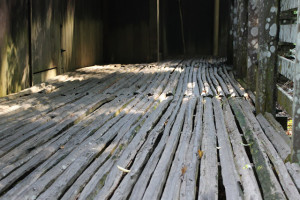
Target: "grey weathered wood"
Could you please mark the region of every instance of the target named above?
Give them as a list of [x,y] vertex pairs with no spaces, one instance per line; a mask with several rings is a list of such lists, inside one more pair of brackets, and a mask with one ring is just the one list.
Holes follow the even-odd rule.
[[238,172],[240,176],[241,183],[243,187],[244,191],[243,195],[244,199],[262,199],[258,183],[254,174],[254,170],[252,167],[248,168],[245,171],[245,166],[249,166],[251,164],[246,152],[246,151],[243,145],[242,146],[243,142],[240,132],[238,130],[237,124],[235,123],[235,119],[227,100],[226,99],[223,103],[223,113],[224,111],[225,122],[228,133],[231,143],[233,152],[235,156],[234,157],[234,162],[236,166]]
[[199,66],[197,75],[197,79],[200,93],[201,96],[203,92],[203,90],[205,90],[204,87],[202,79],[202,74],[201,76],[202,70],[202,65],[201,64],[197,65]]
[[228,135],[225,124],[223,112],[222,111],[221,102],[215,98],[213,98],[213,106],[215,118],[217,138],[218,138],[218,144],[220,148],[219,151],[220,160],[222,172],[222,176],[223,184],[225,188],[226,196],[226,198],[231,199],[242,199],[243,195],[242,194],[242,190],[239,185],[240,179],[234,164],[233,154],[228,136]]
[[279,155],[283,161],[286,161],[289,157],[291,153],[291,149],[289,145],[280,135],[269,123],[264,117],[262,114],[260,114],[256,117],[265,133],[270,141],[271,141],[273,145],[276,149]]
[[287,135],[285,130],[284,130],[282,126],[274,117],[271,113],[266,112],[264,115],[264,116],[268,121],[268,122],[283,139],[288,145],[289,146],[291,146],[291,138]]
[[200,97],[201,87],[200,85],[200,88],[197,81],[198,73],[199,69],[195,67],[193,73],[193,92],[194,96],[199,97]]
[[183,97],[181,90],[182,90],[183,76],[181,76],[178,87],[177,86],[177,91],[173,101],[168,109],[168,111],[174,109],[171,116],[170,117],[167,121],[162,138],[152,154],[137,181],[135,185],[132,190],[131,194],[130,199],[142,199],[143,196],[150,180],[159,160],[162,153],[164,149],[170,133],[172,127],[175,121],[177,115],[180,108]]
[[282,24],[281,26],[280,24],[279,37],[279,41],[282,42],[292,43],[296,43],[297,39],[297,24]]
[[[31,167],[36,165],[44,159],[50,156],[53,152],[53,150],[59,149],[61,145],[68,145],[69,143],[64,142],[71,137],[73,132],[78,130],[75,129],[64,137],[50,145],[46,150],[41,152],[34,157],[28,162],[24,165],[20,167],[17,171],[15,171],[5,178],[6,179],[1,180],[1,183],[5,183],[6,188],[11,184]],[[32,178],[20,184],[23,185],[22,189],[28,187],[28,183],[33,183],[40,176],[44,174],[47,168],[43,167],[37,169]],[[103,135],[104,130],[106,130],[116,122],[115,120],[112,120],[94,134],[92,138],[91,136],[88,141],[85,141],[82,146],[86,144],[94,139]],[[51,174],[51,179],[55,178],[55,174],[50,171],[57,169],[60,173],[62,166],[69,166],[67,158],[65,161],[60,162],[47,173]],[[62,153],[58,152],[53,156],[54,164],[60,161],[60,156],[64,156],[68,155],[68,149],[64,150],[66,151],[62,150]],[[79,146],[76,151],[72,151],[74,152],[66,158],[71,157],[77,156],[84,149]],[[84,130],[85,133],[90,133],[94,132],[93,127],[89,130]],[[46,182],[47,181],[51,181],[50,177],[44,178]],[[47,184],[48,182],[42,184],[38,184],[41,188],[43,184]],[[128,107],[130,108],[135,104],[133,103]],[[123,115],[121,114],[116,118],[119,118]],[[125,108],[124,115],[127,112]],[[36,188],[36,193],[38,190]],[[98,124],[101,126],[101,123]],[[96,128],[97,130],[97,125]]]
[[291,60],[281,56],[278,56],[278,63],[277,61],[278,71],[279,73],[284,76],[290,80],[294,80],[295,66],[295,62]]
[[280,181],[280,183],[288,199],[300,199],[300,195],[289,174],[282,159],[280,157],[273,145],[268,139],[266,135],[264,133],[259,124],[259,123],[253,114],[249,112],[247,112],[247,102],[240,100],[239,102],[244,111],[244,112],[247,117],[249,121],[253,126],[256,131],[256,134],[264,148],[274,167],[276,171]]
[[229,91],[230,95],[231,96],[233,97],[238,95],[237,91],[235,90],[231,83],[229,79],[223,71],[221,67],[218,69],[219,73],[223,79],[225,83],[226,84]]
[[244,96],[245,94],[245,90],[240,84],[237,80],[235,80],[234,76],[232,71],[228,72],[226,71],[228,70],[224,69],[225,73],[226,74],[230,77],[229,79],[232,84],[232,85],[236,90],[239,94],[240,96]]
[[164,150],[158,163],[154,172],[147,188],[143,197],[143,199],[160,199],[166,179],[168,175],[168,171],[170,168],[176,149],[180,137],[180,133],[183,125],[185,110],[186,112],[187,102],[188,98],[184,98],[182,104],[182,105],[178,114],[166,145]]
[[209,69],[210,71],[211,66],[207,66],[205,71],[206,77],[206,79],[212,92],[214,96],[218,95],[217,91],[214,85],[213,84],[212,80],[211,79]]
[[[44,192],[39,196],[39,199],[53,198],[57,198],[61,195],[62,195],[64,191],[61,187],[67,188],[69,182],[70,185],[72,182],[70,179],[70,177],[74,176],[74,178],[77,177],[81,170],[85,169],[84,164],[90,162],[86,162],[84,157],[80,159],[76,159],[76,161],[64,172],[62,176],[58,177],[54,183]],[[127,151],[132,152],[131,156],[132,156],[136,155],[131,151],[133,145],[135,147],[144,140],[140,140],[152,127],[160,117],[162,115],[163,111],[169,104],[172,97],[168,97],[168,99],[160,104],[159,105],[156,110],[153,111],[149,117],[145,122],[130,144],[128,145],[123,153],[120,158],[121,161]],[[108,176],[107,177],[104,187],[110,179],[109,180],[110,174],[115,170],[119,170],[116,168],[112,168]],[[79,165],[81,159],[83,164],[84,165]],[[119,161],[118,160],[118,165],[120,166],[124,166],[119,163]],[[138,151],[139,147],[134,150]]]
[[203,93],[203,96],[208,96],[212,97],[213,95],[212,91],[207,80],[206,75],[206,70],[207,66],[206,65],[202,65],[201,68],[201,77],[203,84],[204,88],[203,86],[204,89],[201,94],[202,95]]
[[[17,134],[23,135],[30,130],[32,130],[36,128],[39,124],[45,124],[45,123],[58,115],[59,110],[63,110],[65,105],[70,106],[66,103],[74,102],[73,103],[72,105],[76,104],[76,101],[80,102],[81,97],[83,97],[87,98],[86,95],[86,90],[88,90],[88,88],[83,88],[82,92],[80,90],[73,94],[77,94],[70,97],[68,96],[64,96],[60,98],[62,100],[57,101],[53,99],[53,102],[52,102],[47,105],[47,102],[46,105],[46,110],[42,110],[37,112],[32,113],[37,115],[33,117],[29,117],[25,116],[18,119],[20,120],[18,126],[11,124],[13,125],[11,129],[2,129],[5,134],[0,134],[3,136],[12,134],[14,138],[15,137],[19,135]],[[112,76],[104,83],[100,85],[100,84],[95,87],[92,86],[94,85],[87,86],[89,87],[93,87],[89,89],[89,95],[93,95],[95,91],[99,92],[104,89],[111,85],[113,83],[117,82],[122,76],[119,78],[114,75],[115,76]],[[25,127],[21,127],[21,129],[15,129],[22,125],[26,125]],[[49,111],[54,111],[55,112],[51,112]],[[48,117],[51,116],[51,118]],[[54,121],[56,121],[55,118]],[[50,109],[49,107],[50,104]]]
[[218,81],[222,88],[222,89],[227,97],[230,96],[230,92],[229,92],[227,87],[224,81],[218,74],[218,68],[216,67],[214,67],[214,75]]
[[266,153],[263,146],[258,138],[256,134],[257,132],[247,118],[246,119],[245,113],[237,102],[235,98],[233,98],[228,100],[233,110],[241,128],[243,132],[245,138],[247,142],[250,146],[251,153],[255,167],[256,172],[262,189],[263,198],[280,199],[286,199],[284,194],[278,181],[273,171]]
[[248,3],[248,35],[247,46],[248,44],[247,53],[247,85],[249,90],[255,91],[256,75],[257,65],[257,61],[258,41],[258,1],[260,0],[249,0]]
[[[133,99],[130,100],[131,96],[127,96],[133,92],[129,92],[134,90],[134,85],[130,87],[132,88],[128,88],[128,95],[122,96],[124,97],[117,98],[115,102],[113,100],[111,104],[110,103],[105,105],[104,107],[106,107],[107,111],[103,110],[108,113],[108,110],[113,110],[111,109],[115,107],[108,107],[114,105],[115,103],[119,103],[120,105],[118,109],[118,107],[114,108],[118,110],[114,111],[110,114],[105,116],[106,115],[100,115],[100,119],[104,120],[102,124],[106,121],[104,119],[109,120],[107,119],[111,119],[111,117],[115,115],[115,116],[119,115],[117,113],[121,112],[124,104],[126,105],[126,104],[130,103]],[[54,147],[52,144],[51,148],[50,148],[46,146],[47,148],[44,153],[42,153],[38,154],[38,158],[32,161],[38,162],[37,163],[48,157],[45,155],[51,155],[51,153],[57,149],[69,139],[66,138],[70,138],[70,133],[78,131],[79,130],[75,128],[77,125],[74,126],[75,129],[73,131],[72,129],[68,130],[68,134],[64,134],[64,136],[57,141],[57,144],[53,143]],[[83,132],[87,133],[92,132],[95,128],[93,125],[93,123],[98,127],[102,125],[99,121],[95,123],[94,122],[91,124],[92,129],[87,130],[83,130]],[[101,108],[99,113],[99,111],[97,111],[91,115],[86,122],[83,121],[83,125],[80,125],[85,127],[84,123],[90,123],[90,122],[87,121],[91,120],[90,118],[92,118],[94,114],[98,114],[104,113],[103,112]],[[64,155],[67,151],[68,153],[67,149],[64,149],[63,152],[58,155]],[[24,168],[25,166],[20,167],[22,168],[17,169],[22,172],[22,169],[24,172],[26,168]],[[137,101],[140,98],[136,98]],[[81,135],[81,139],[84,138]],[[130,101],[127,103],[128,99]],[[24,162],[23,160],[21,164]],[[47,170],[45,169],[43,168],[43,170]],[[96,115],[93,117],[98,116]],[[65,139],[61,139],[64,138],[65,136]],[[35,178],[37,177],[36,175]]]
[[200,159],[197,151],[201,149],[202,135],[203,137],[202,130],[202,126],[203,106],[203,102],[202,104],[203,98],[199,97],[197,101],[197,108],[194,129],[193,135],[191,140],[190,141],[190,145],[189,149],[186,154],[186,164],[188,165],[187,170],[184,175],[180,190],[180,199],[192,199],[196,198],[197,189],[196,184],[197,186],[197,179],[200,165]]
[[280,7],[281,11],[284,11],[296,8],[298,7],[298,1],[296,0],[281,0],[280,3]]
[[218,171],[216,141],[216,133],[213,115],[212,101],[211,98],[205,98],[204,109],[204,113],[203,136],[202,143],[201,147],[203,152],[203,157],[201,158],[200,175],[200,183],[201,187],[199,187],[198,199],[218,199]]
[[[108,198],[112,193],[117,185],[118,178],[122,174],[118,169],[112,169],[105,183],[104,187],[100,190],[95,198],[100,199],[108,199]],[[120,159],[118,162],[118,163],[122,163],[128,158],[125,158],[129,155],[124,154]],[[128,150],[133,151],[133,149],[136,149],[137,144],[131,143],[134,146],[130,147],[133,148]],[[126,164],[124,162],[123,166],[126,166],[130,163]],[[133,169],[133,173],[137,173],[137,171]],[[142,154],[142,159],[147,159],[143,156]],[[166,121],[163,121],[162,124],[162,129],[163,127],[163,123]],[[117,196],[116,198],[120,197],[121,196]],[[126,186],[125,182],[124,185],[125,186]],[[119,175],[117,175],[117,174],[121,174]],[[138,168],[137,170],[139,171]]]
[[[189,147],[189,143],[192,137],[193,121],[193,115],[196,104],[196,98],[192,96],[189,100],[185,115],[184,124],[182,131],[180,135],[180,139],[179,142],[172,165],[169,173],[173,175],[172,176],[168,176],[166,184],[161,198],[164,199],[179,199],[180,197],[180,190],[182,182],[182,180],[186,174],[182,174],[182,168],[186,167],[186,171],[192,170],[191,169],[191,165],[190,161],[187,161],[187,155]],[[195,157],[198,155],[194,155]]]
[[277,40],[279,24],[278,23],[278,11],[279,1],[277,0],[266,1],[260,0],[258,5],[259,11],[258,17],[259,21],[259,25],[258,58],[258,65],[256,90],[256,110],[257,114],[262,113],[268,112],[273,113],[275,112],[275,100],[276,78],[275,73],[277,73],[276,67],[277,51]]
[[291,163],[289,162],[285,164],[290,174],[293,179],[294,182],[298,189],[299,192],[300,188],[300,168],[298,164],[296,163]]
[[254,105],[255,105],[255,96],[251,90],[248,90],[247,92],[250,98]]
[[[81,156],[76,155],[78,162],[69,163],[67,166],[69,165],[68,170],[63,172],[64,176],[60,176],[55,182],[55,184],[52,184],[50,190],[43,195],[48,195],[53,196],[58,195],[64,190],[67,185],[64,187],[62,187],[62,183],[69,183],[73,181],[77,177],[76,172],[85,169],[85,167],[100,151],[104,148],[106,143],[112,139],[117,133],[120,128],[122,128],[122,132],[126,132],[126,130],[129,130],[130,126],[138,120],[141,115],[147,111],[149,107],[152,103],[156,94],[151,97],[152,101],[144,102],[139,106],[134,109],[140,109],[138,114],[134,114],[128,115],[118,124],[116,124],[118,128],[112,126],[111,133],[107,133],[103,136],[104,138],[97,141],[93,140],[93,138],[89,138],[89,140],[85,141],[85,145],[91,146],[100,145],[98,148],[87,149],[87,150],[80,153]],[[43,184],[47,184],[50,180],[44,176],[44,180],[42,179],[31,186],[33,187],[40,188],[33,191],[29,189],[25,190],[26,195],[31,196],[40,192]],[[71,156],[68,157],[70,161],[74,160],[75,152],[73,151]],[[99,129],[95,134],[103,133],[104,129]],[[158,87],[157,90],[161,92],[163,90]],[[163,80],[157,79],[158,83]],[[162,73],[161,77],[166,77]],[[150,91],[153,87],[149,87]],[[53,175],[48,175],[53,178]],[[139,107],[142,106],[144,107]],[[80,147],[79,150],[80,152]]]
[[297,19],[298,23],[297,28],[297,32],[296,53],[296,60],[294,82],[293,105],[293,113],[292,117],[293,123],[292,133],[293,131],[292,142],[293,140],[292,147],[292,162],[300,164],[300,113],[300,103],[299,99],[300,93],[300,71],[299,67],[300,63],[300,59],[299,55],[300,49],[300,42],[299,37],[300,33],[299,32],[300,25],[299,23],[300,15],[299,11],[300,3],[298,0],[298,14]]
[[[151,84],[150,87],[151,89]],[[138,99],[137,98],[137,100],[138,100]],[[134,104],[133,103],[133,105],[134,105]],[[127,110],[127,112],[128,112],[128,111]],[[113,123],[113,122],[112,121],[112,123]],[[111,126],[111,125],[110,124],[110,126]],[[108,125],[108,127],[109,127],[109,126]],[[106,129],[107,129],[107,128],[106,127]]]
[[225,96],[224,95],[224,93],[222,89],[222,88],[216,78],[214,74],[214,68],[212,67],[210,68],[209,69],[209,74],[212,82],[215,86],[216,92],[217,90],[217,95],[221,97]]
[[[91,116],[85,121],[80,124],[76,125],[71,129],[65,135],[54,142],[48,147],[43,151],[38,154],[31,160],[17,170],[11,174],[16,177],[15,172],[19,171],[23,174],[26,168],[27,163],[38,163],[46,159],[48,159],[22,181],[6,193],[4,197],[9,199],[14,195],[16,195],[22,191],[37,179],[48,170],[50,170],[61,159],[67,155],[81,143],[84,139],[88,137],[106,122],[119,112],[119,111],[124,105],[128,104],[128,99],[121,101],[117,100],[111,103],[115,103],[119,102],[120,106],[112,110],[111,106],[108,103],[107,110],[103,109],[103,111]],[[112,114],[105,116],[105,112],[110,111]],[[51,155],[54,151],[58,151],[49,158],[49,154]],[[62,149],[59,148],[63,145],[66,147]],[[89,124],[86,129],[86,124]]]

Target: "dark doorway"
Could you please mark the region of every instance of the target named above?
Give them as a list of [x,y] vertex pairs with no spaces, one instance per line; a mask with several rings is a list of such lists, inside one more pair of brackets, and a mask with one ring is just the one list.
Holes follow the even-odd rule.
[[214,1],[185,0],[161,0],[160,7],[161,19],[161,51],[164,58],[177,56],[182,55],[186,56],[203,55],[212,55],[213,47],[214,4]]

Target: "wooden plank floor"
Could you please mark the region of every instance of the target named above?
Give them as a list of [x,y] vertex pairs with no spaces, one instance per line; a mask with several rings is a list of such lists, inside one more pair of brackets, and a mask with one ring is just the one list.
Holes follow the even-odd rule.
[[0,99],[0,199],[137,199],[300,199],[299,192],[300,181],[299,166],[285,162],[290,153],[289,140],[277,124],[263,115],[255,116],[253,95],[247,92],[238,84],[229,68],[222,63],[222,59],[194,59],[185,61],[175,60],[167,62],[135,65],[111,65],[87,67],[74,72],[61,75],[52,80],[12,95]]

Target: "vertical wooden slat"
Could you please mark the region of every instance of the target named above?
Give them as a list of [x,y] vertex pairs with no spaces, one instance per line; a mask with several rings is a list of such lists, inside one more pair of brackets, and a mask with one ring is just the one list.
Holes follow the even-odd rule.
[[299,163],[300,165],[300,24],[299,26],[300,18],[299,10],[300,6],[300,1],[298,1],[298,5],[297,28],[297,32],[296,53],[296,63],[295,67],[294,86],[293,107],[293,127],[292,129],[293,133],[292,154],[292,162]]
[[276,79],[275,74],[277,71],[276,67],[277,51],[278,29],[278,8],[279,0],[270,0],[268,1],[260,0],[258,5],[259,9],[259,38],[258,45],[259,43],[258,54],[258,68],[257,72],[256,95],[256,110],[257,114],[266,112],[275,113],[275,99]]
[[247,60],[247,85],[249,90],[253,91],[255,90],[255,86],[256,78],[255,74],[257,69],[257,60],[258,40],[258,1],[260,0],[249,0],[248,3],[248,39]]
[[159,49],[160,45],[160,15],[159,8],[160,10],[159,4],[159,0],[157,0],[157,6],[156,4],[157,8],[156,12],[157,14],[157,59],[158,63],[160,59],[160,47]]
[[238,19],[237,12],[237,0],[233,0],[232,9],[232,33],[233,37],[232,35],[233,45],[233,66],[236,71],[237,68],[237,43],[238,39],[237,34],[237,23]]
[[243,78],[246,76],[247,56],[247,40],[248,34],[247,27],[248,29],[247,18],[248,18],[247,13],[247,5],[248,1],[244,0],[237,0],[238,9],[238,13],[237,36],[238,34],[237,41],[238,45],[237,50],[237,75],[239,78]]

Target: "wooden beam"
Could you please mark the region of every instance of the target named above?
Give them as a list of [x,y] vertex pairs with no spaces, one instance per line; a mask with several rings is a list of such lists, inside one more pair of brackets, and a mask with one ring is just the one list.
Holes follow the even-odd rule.
[[259,60],[258,61],[257,80],[256,85],[256,110],[257,114],[266,112],[275,113],[275,100],[276,78],[275,74],[277,73],[276,62],[277,57],[278,29],[278,10],[279,0],[270,0],[268,1],[259,1],[258,8],[259,6],[259,27],[258,56]]
[[247,60],[247,84],[248,88],[246,88],[252,90],[250,91],[255,91],[256,74],[257,68],[257,61],[258,41],[258,1],[260,0],[249,0],[248,3],[248,39]]
[[[292,162],[300,164],[300,98],[299,100],[300,94],[300,44],[300,33],[299,29],[300,27],[299,23],[296,25],[298,26],[297,31],[296,53],[296,60],[294,82],[294,87],[293,108],[293,125],[292,132],[293,130],[292,155]],[[298,0],[298,17],[297,15],[298,20],[297,21],[299,22],[300,17],[299,10],[300,6],[300,2]]]
[[214,15],[214,45],[213,54],[214,56],[218,56],[219,46],[219,16],[220,0],[215,0]]

